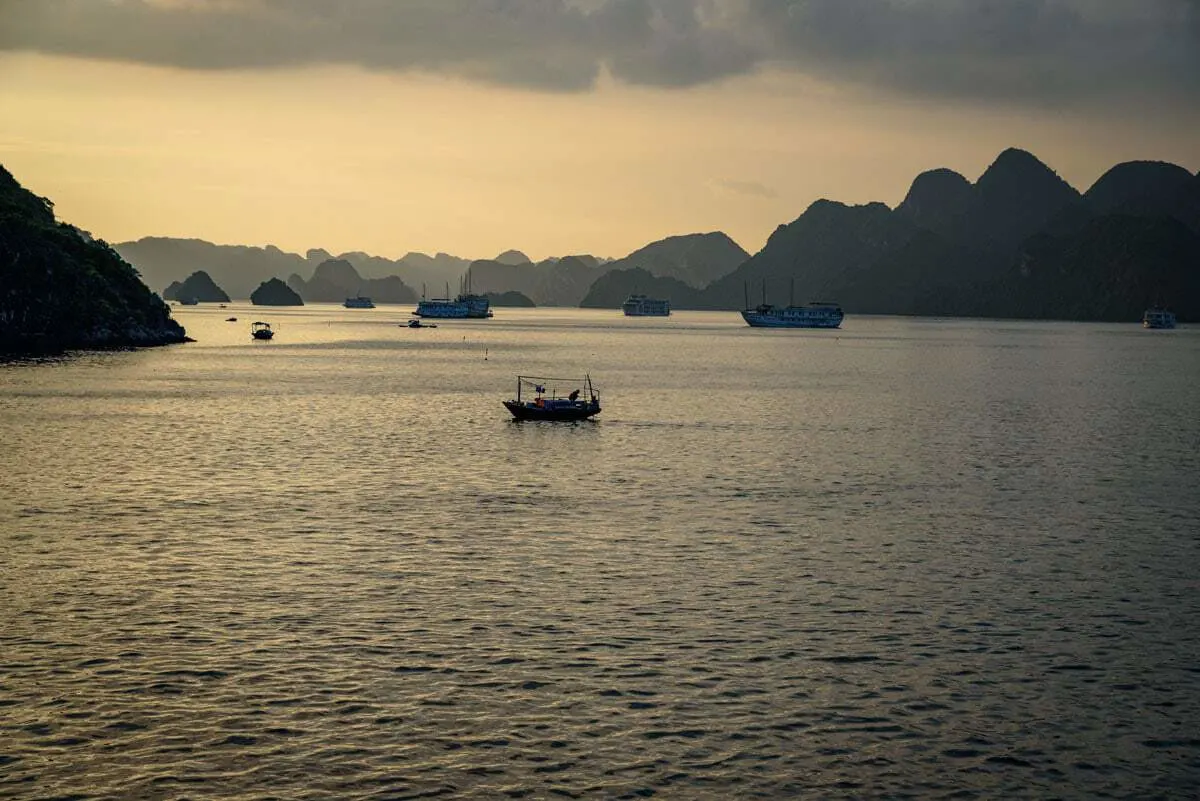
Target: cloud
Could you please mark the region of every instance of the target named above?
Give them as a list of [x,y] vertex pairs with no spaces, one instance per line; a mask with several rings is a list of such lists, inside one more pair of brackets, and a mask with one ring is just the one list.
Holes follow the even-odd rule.
[[1200,99],[1200,0],[0,0],[0,48],[208,70],[285,67],[315,64],[351,64],[374,70],[429,72],[547,91],[584,91],[594,86],[602,68],[628,84],[669,88],[701,85],[769,67],[795,71],[830,81],[921,95],[1044,104],[1103,102],[1132,95],[1191,104]]
[[771,29],[776,57],[796,68],[831,79],[898,89],[916,94],[1011,100],[1049,104],[1098,100],[1135,94],[1193,100],[1200,98],[1200,0],[886,0],[752,0],[752,16]]
[[774,199],[778,197],[778,193],[772,188],[764,184],[753,181],[726,179],[719,179],[710,183],[715,189],[735,195],[754,197],[766,199]]

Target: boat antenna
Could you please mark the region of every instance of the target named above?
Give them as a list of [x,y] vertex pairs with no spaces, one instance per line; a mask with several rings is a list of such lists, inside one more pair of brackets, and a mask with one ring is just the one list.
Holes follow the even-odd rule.
[[794,276],[790,280],[789,306],[794,306]]
[[744,295],[744,308],[748,309],[750,308],[748,298],[748,282],[744,281],[743,283]]

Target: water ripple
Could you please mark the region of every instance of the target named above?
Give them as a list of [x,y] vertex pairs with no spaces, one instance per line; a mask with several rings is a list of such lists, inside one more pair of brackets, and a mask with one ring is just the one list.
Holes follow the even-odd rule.
[[[1188,370],[1200,345],[1189,340],[1072,336],[1039,325],[856,319],[836,340],[745,336],[714,313],[700,327],[621,327],[590,311],[572,328],[559,311],[532,310],[512,326],[441,327],[418,346],[382,326],[373,340],[330,309],[289,316],[290,348],[248,348],[197,316],[198,346],[0,368],[0,706],[0,798],[284,798],[1189,797],[1200,782],[1200,656],[1196,480],[1199,392]],[[607,395],[605,418],[589,426],[512,426],[497,403],[516,373],[572,365],[580,352]]]

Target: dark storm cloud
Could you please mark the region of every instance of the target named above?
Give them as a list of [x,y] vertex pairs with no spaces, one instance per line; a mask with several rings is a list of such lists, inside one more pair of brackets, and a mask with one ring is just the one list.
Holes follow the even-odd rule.
[[685,88],[773,66],[836,81],[922,94],[1047,103],[1096,100],[1134,94],[1187,101],[1200,99],[1200,0],[0,0],[0,49],[26,50],[209,70],[331,63],[394,71],[425,71],[544,90],[577,91],[592,87],[603,64],[621,81],[638,85]]
[[751,0],[751,15],[772,31],[776,56],[802,69],[829,78],[892,87],[923,94],[1012,99],[1050,103],[1125,95],[1167,96],[1196,99],[1200,94],[1200,3],[1196,0],[796,0],[786,3]]

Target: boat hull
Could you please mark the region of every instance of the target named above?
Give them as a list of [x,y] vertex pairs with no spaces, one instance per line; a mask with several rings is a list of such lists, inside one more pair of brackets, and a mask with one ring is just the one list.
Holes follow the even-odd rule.
[[840,309],[816,312],[808,310],[792,313],[787,310],[771,310],[767,311],[745,310],[740,313],[746,323],[752,327],[789,328],[828,329],[840,328],[843,318],[843,314]]
[[599,413],[601,409],[598,403],[577,402],[571,405],[561,405],[553,407],[540,407],[533,404],[511,400],[507,400],[502,402],[516,420],[553,421],[577,421],[590,418]]
[[454,300],[443,299],[421,300],[413,314],[423,318],[446,319],[485,319],[492,316],[488,299],[484,296],[474,295],[462,295]]
[[468,311],[467,305],[451,301],[420,301],[413,314],[423,318],[444,319],[464,319],[468,317]]

